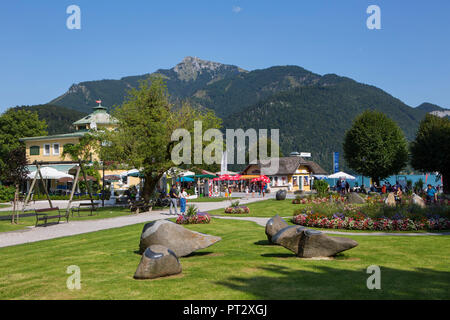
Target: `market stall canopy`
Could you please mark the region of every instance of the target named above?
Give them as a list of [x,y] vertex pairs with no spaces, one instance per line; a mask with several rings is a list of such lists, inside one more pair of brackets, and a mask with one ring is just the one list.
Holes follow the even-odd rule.
[[213,174],[200,174],[198,175],[190,175],[185,177],[187,177],[197,179],[209,179],[216,178],[217,176]]
[[266,183],[270,183],[270,179],[266,176],[265,175],[261,175],[261,176],[255,178],[250,181],[253,182],[259,182],[261,181]]
[[240,178],[240,180],[250,180],[256,178],[260,177],[258,176],[260,175],[241,175]]
[[176,181],[179,182],[194,182],[195,180],[193,178],[189,177],[179,177],[181,178],[177,178]]
[[192,176],[195,175],[195,172],[190,171],[186,171],[181,173],[180,172],[180,176],[184,177],[188,176]]
[[329,178],[325,175],[313,175],[314,178],[318,180],[323,180]]
[[328,176],[329,179],[340,179],[353,180],[357,179],[355,177],[351,175],[341,171],[334,174]]
[[[51,167],[41,167],[40,171],[43,179],[55,179],[57,180],[63,178],[74,178],[73,175],[68,174],[57,170]],[[41,178],[40,177],[37,170],[27,175],[28,179],[35,179],[37,173],[38,176],[36,177]]]

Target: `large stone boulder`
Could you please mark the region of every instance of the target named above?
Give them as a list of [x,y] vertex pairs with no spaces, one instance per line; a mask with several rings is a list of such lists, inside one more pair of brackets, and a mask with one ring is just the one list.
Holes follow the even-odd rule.
[[143,253],[146,249],[152,245],[162,245],[173,251],[177,257],[183,257],[197,250],[206,248],[221,240],[220,237],[205,234],[189,230],[175,223],[165,220],[158,220],[146,224],[143,229],[140,241],[140,253]]
[[287,226],[279,231],[277,234],[272,237],[272,242],[276,244],[280,245],[292,251],[297,255],[298,253],[299,243],[302,236],[302,233],[306,228],[302,226]]
[[362,204],[366,203],[366,200],[358,194],[354,192],[350,192],[352,193],[349,193],[347,199],[348,203],[353,204]]
[[419,196],[417,194],[413,194],[412,200],[412,204],[414,204],[422,208],[426,208],[426,204],[424,200]]
[[387,197],[385,201],[385,204],[388,206],[396,206],[396,204],[395,197],[393,192],[390,192]]
[[287,191],[285,190],[279,190],[278,192],[277,190],[276,196],[276,200],[284,200],[286,199]]
[[354,240],[342,237],[334,237],[328,236],[320,231],[307,229],[301,226],[289,226],[279,231],[276,235],[272,237],[272,241],[276,244],[280,245],[293,252],[299,257],[305,258],[324,257],[330,257],[335,255],[340,252],[356,247],[359,244]]
[[305,229],[302,233],[300,240],[299,245],[297,256],[305,258],[322,257],[328,257],[336,255],[336,254],[353,248],[359,244],[354,240],[343,237],[334,237],[328,236],[321,232],[316,230]]
[[176,256],[174,252],[166,247],[159,245],[152,245],[145,250],[143,254],[134,276],[135,279],[152,279],[160,277],[178,274],[182,272],[182,268],[177,256]]
[[277,215],[268,220],[266,224],[265,230],[266,236],[267,234],[268,241],[272,243],[272,237],[276,234],[282,229],[288,226],[288,224],[278,215]]

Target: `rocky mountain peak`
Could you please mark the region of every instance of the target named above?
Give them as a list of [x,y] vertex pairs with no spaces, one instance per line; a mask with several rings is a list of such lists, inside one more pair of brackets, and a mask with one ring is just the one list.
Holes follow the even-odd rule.
[[226,71],[242,72],[245,71],[235,66],[222,64],[222,63],[215,62],[199,59],[201,58],[195,57],[187,56],[178,64],[173,68],[173,72],[177,73],[179,79],[187,81],[196,80],[199,74],[205,73],[209,73],[211,76],[213,78],[221,72]]

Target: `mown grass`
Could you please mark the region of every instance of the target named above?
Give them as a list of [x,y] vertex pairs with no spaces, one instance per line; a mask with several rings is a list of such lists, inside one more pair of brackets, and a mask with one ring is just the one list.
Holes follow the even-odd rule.
[[[93,216],[88,216],[89,212],[81,212],[81,218],[75,213],[73,218],[71,212],[70,214],[69,221],[92,220],[110,218],[132,214],[129,208],[119,207],[107,207],[103,208],[98,208],[96,212]],[[11,224],[11,220],[0,220],[0,232],[4,232],[20,230],[30,226],[34,226],[36,222],[35,216],[30,217],[19,217],[19,224]],[[12,211],[2,211],[0,214],[1,216],[10,215],[12,214]],[[54,218],[53,220],[49,220],[49,222],[58,222]],[[65,219],[61,219],[61,221],[65,222]],[[33,213],[33,211],[29,211],[28,213]],[[18,212],[21,213],[21,211]]]
[[[333,260],[306,260],[297,258],[285,248],[268,244],[263,228],[253,222],[213,219],[210,225],[188,225],[189,229],[223,237],[221,242],[180,259],[183,270],[181,275],[153,280],[134,280],[133,275],[140,260],[137,252],[142,224],[0,249],[0,299],[249,299],[450,299],[450,238],[442,236],[436,237],[398,237],[350,236],[359,242],[359,246],[340,255]],[[67,276],[66,270],[71,264],[81,267],[81,290],[70,291],[66,287]],[[370,275],[365,272],[370,265],[378,265],[381,269],[381,290],[368,290],[365,283]]]
[[304,208],[308,205],[298,204],[292,204],[292,199],[287,199],[282,201],[278,201],[274,199],[266,199],[268,200],[259,201],[252,203],[244,204],[250,208],[250,214],[225,214],[223,208],[209,211],[207,212],[213,215],[227,216],[258,217],[272,217],[277,214],[283,217],[291,217],[295,209]]

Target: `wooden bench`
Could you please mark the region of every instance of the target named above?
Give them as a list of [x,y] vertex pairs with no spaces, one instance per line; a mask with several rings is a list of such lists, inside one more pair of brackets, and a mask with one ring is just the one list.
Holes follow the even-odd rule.
[[74,212],[77,212],[79,217],[81,217],[80,212],[84,211],[88,211],[90,212],[89,216],[92,216],[94,212],[96,212],[98,208],[98,203],[92,203],[88,202],[90,203],[81,203],[77,206],[79,207],[73,207],[72,210],[72,217],[73,217]]
[[130,201],[129,207],[131,211],[137,214],[141,212],[145,212],[150,211],[152,207],[151,204],[144,202],[146,201],[140,200],[142,201]]
[[39,221],[44,221],[43,225],[47,225],[49,219],[54,219],[58,218],[58,223],[60,222],[61,218],[65,218],[68,223],[69,219],[69,214],[68,210],[61,211],[58,206],[54,208],[35,209],[34,211],[36,216],[36,228],[39,224]]

